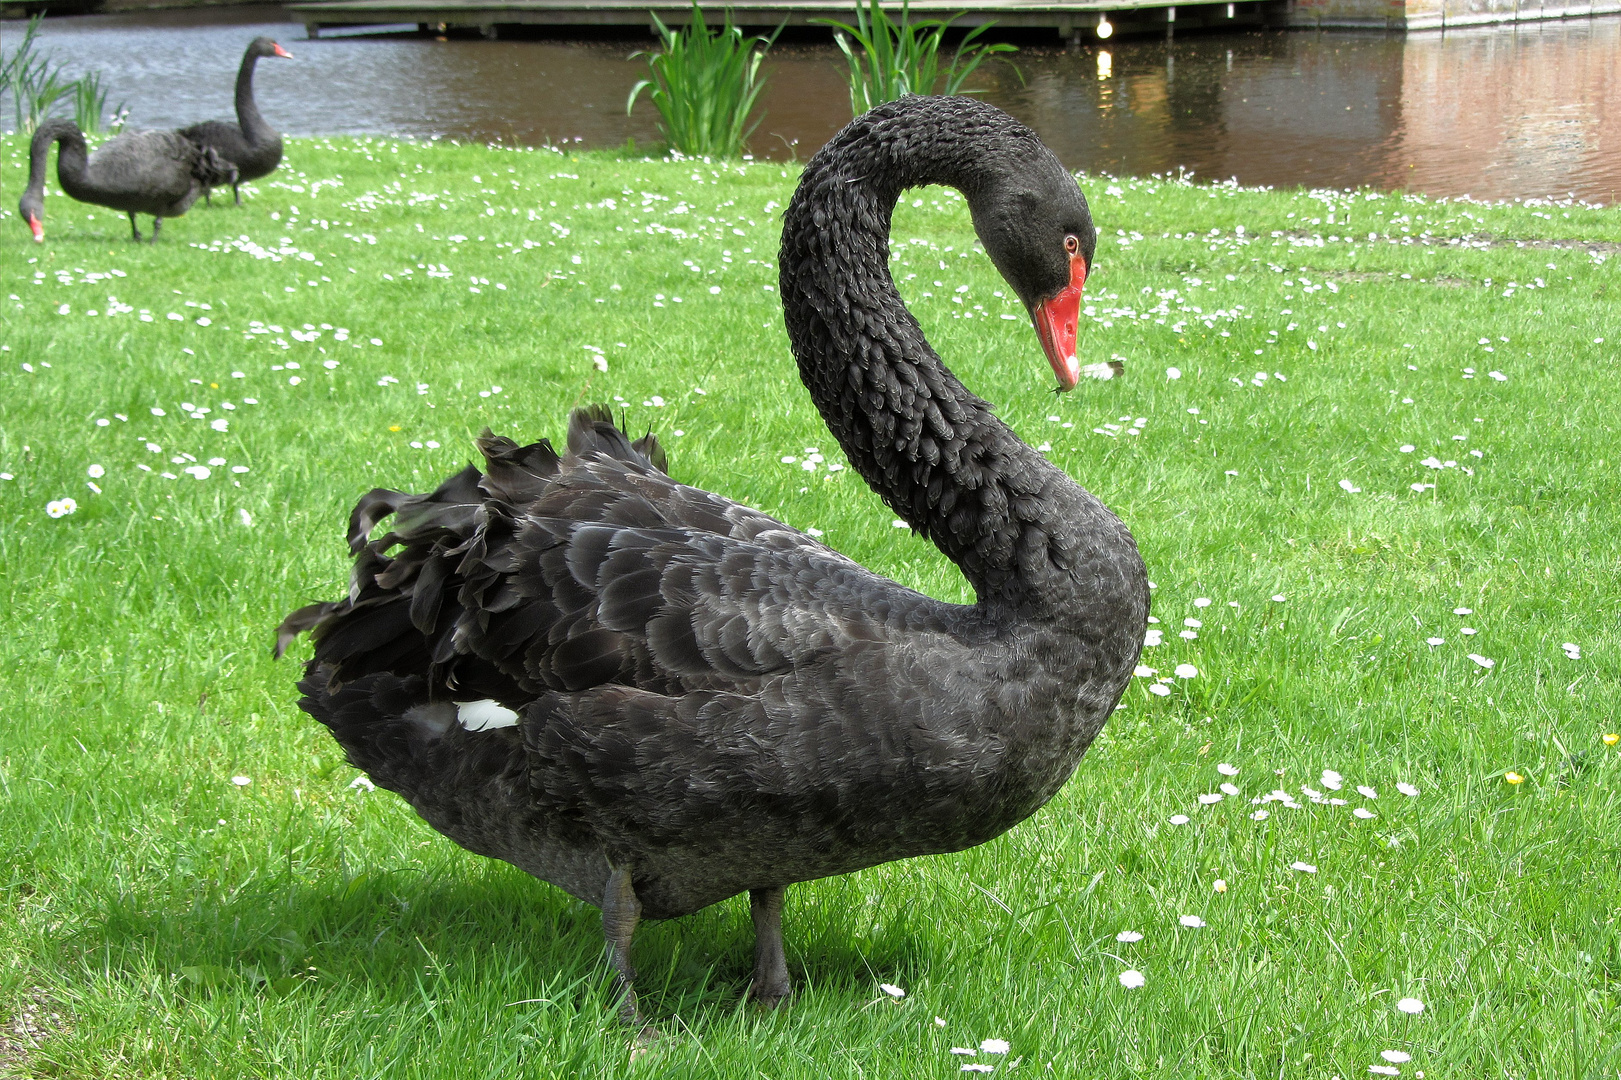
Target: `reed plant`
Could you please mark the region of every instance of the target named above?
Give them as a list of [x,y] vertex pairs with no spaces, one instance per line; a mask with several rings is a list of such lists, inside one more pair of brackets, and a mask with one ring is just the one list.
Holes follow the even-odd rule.
[[909,4],[903,2],[899,19],[893,19],[877,0],[856,7],[856,25],[829,19],[813,20],[835,29],[835,41],[846,58],[853,114],[859,115],[878,105],[911,94],[932,94],[943,77],[945,95],[964,93],[963,84],[984,60],[995,54],[1018,51],[1011,43],[975,42],[994,23],[986,23],[969,30],[958,45],[948,66],[941,68],[945,34],[956,17],[946,20],[928,19],[914,22],[910,17]]
[[[99,72],[91,72],[76,80],[63,77],[64,65],[39,50],[37,41],[41,16],[37,15],[29,20],[20,42],[9,54],[0,53],[0,101],[9,97],[16,131],[31,134],[61,101],[72,101],[76,123],[87,133],[98,133],[103,129],[102,118],[106,109],[107,91]],[[122,108],[114,111],[113,127],[121,126]]]
[[72,92],[75,82],[62,78],[62,65],[41,54],[37,46],[38,29],[41,16],[35,15],[28,23],[20,43],[10,54],[0,58],[0,96],[10,96],[16,131],[31,133],[60,99]]
[[[103,117],[107,114],[107,89],[99,72],[89,72],[70,85],[69,90],[73,102],[76,123],[85,133],[94,134],[104,131]],[[122,126],[127,110],[121,105],[113,110],[106,126],[115,130]]]
[[647,55],[650,78],[637,82],[627,99],[627,114],[645,88],[660,117],[660,129],[670,149],[692,157],[739,158],[759,121],[748,123],[765,80],[759,73],[760,63],[782,27],[767,37],[745,37],[726,12],[722,28],[711,32],[696,2],[686,28],[669,29],[656,14],[651,14],[664,45],[663,51]]

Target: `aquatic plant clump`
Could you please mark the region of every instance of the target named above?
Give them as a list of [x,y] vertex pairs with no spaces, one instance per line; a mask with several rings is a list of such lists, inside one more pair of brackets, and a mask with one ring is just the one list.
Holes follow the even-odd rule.
[[[30,19],[17,46],[7,54],[0,53],[0,103],[9,98],[16,131],[31,133],[64,101],[71,103],[76,124],[87,134],[102,132],[108,94],[99,72],[90,72],[76,80],[64,78],[64,64],[39,51],[37,43],[39,24],[43,16],[37,15]],[[120,106],[114,110],[108,125],[116,129],[122,125],[125,110]]]
[[631,90],[625,110],[629,113],[644,89],[660,116],[660,129],[670,149],[690,157],[735,158],[741,156],[759,120],[748,122],[766,80],[759,75],[760,64],[777,35],[745,37],[726,12],[723,26],[711,33],[700,8],[694,3],[688,25],[677,30],[666,26],[656,13],[650,13],[665,48],[646,57],[650,78],[639,81]]
[[912,21],[907,3],[903,3],[899,19],[892,18],[877,0],[868,0],[867,6],[856,7],[856,25],[829,19],[812,20],[835,28],[835,42],[845,57],[853,115],[859,115],[878,105],[911,94],[932,94],[943,77],[942,94],[972,93],[962,89],[966,80],[984,61],[993,55],[1018,51],[1015,45],[974,41],[994,24],[986,23],[969,30],[960,41],[948,65],[941,67],[945,34],[955,19]]

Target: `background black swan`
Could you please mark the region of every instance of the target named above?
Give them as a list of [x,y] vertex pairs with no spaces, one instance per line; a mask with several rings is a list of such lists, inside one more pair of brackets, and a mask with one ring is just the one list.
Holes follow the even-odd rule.
[[[246,49],[236,82],[235,103],[238,122],[208,121],[183,129],[181,133],[202,147],[211,149],[236,167],[238,175],[231,183],[236,204],[241,205],[239,183],[269,175],[279,165],[283,149],[280,135],[264,120],[256,105],[252,83],[257,58],[273,56],[292,59],[292,55],[269,37],[261,36],[254,39]],[[210,194],[205,188],[205,198]]]
[[[471,466],[427,496],[375,489],[354,508],[348,538],[357,558],[349,600],[301,608],[281,625],[278,652],[302,629],[315,630],[300,706],[330,728],[354,764],[407,799],[430,824],[472,851],[503,859],[601,908],[611,957],[635,1020],[630,943],[638,919],[679,917],[748,889],[757,937],[752,996],[773,1005],[790,991],[779,922],[786,885],[908,857],[959,850],[992,839],[1042,806],[1068,778],[1128,684],[1143,641],[1149,602],[1144,568],[1129,530],[1100,502],[1026,445],[939,362],[888,274],[888,228],[898,194],[909,186],[942,183],[964,191],[986,251],[1030,310],[1063,389],[1076,383],[1075,320],[1096,234],[1077,184],[1030,130],[989,105],[965,98],[910,97],[857,118],[810,161],[786,216],[780,262],[781,296],[802,379],[850,460],[888,504],[957,563],[978,593],[974,606],[945,604],[878,576],[766,515],[670,479],[653,436],[631,443],[601,408],[571,415],[566,454],[483,435],[484,474]],[[393,513],[393,532],[368,543],[373,525]]]
[[236,169],[213,153],[174,131],[147,131],[122,134],[101,145],[94,153],[88,153],[85,137],[76,124],[63,118],[43,122],[31,139],[29,183],[18,205],[37,242],[43,240],[43,192],[50,144],[59,143],[58,180],[65,193],[77,200],[127,212],[135,241],[141,240],[135,214],[153,214],[152,241],[156,241],[163,217],[181,217],[207,185],[234,182]]

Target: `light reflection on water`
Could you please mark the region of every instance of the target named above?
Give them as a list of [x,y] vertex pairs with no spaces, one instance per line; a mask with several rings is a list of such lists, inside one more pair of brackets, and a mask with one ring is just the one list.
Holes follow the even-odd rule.
[[[1107,51],[1024,48],[1016,57],[1024,83],[1003,65],[986,65],[985,97],[1026,120],[1074,168],[1134,175],[1190,169],[1199,177],[1282,186],[1370,186],[1485,198],[1573,196],[1609,204],[1621,197],[1621,19],[1610,17],[1419,35],[1275,32],[1111,42]],[[652,109],[645,101],[627,118],[625,96],[645,71],[634,41],[440,41],[412,36],[304,40],[301,26],[280,22],[274,11],[168,12],[48,19],[43,40],[73,75],[90,67],[104,72],[114,102],[127,101],[137,127],[175,127],[231,112],[233,77],[244,45],[255,33],[274,35],[297,56],[294,61],[261,60],[257,85],[261,110],[289,134],[397,134],[603,147],[656,141]],[[832,46],[778,45],[767,64],[766,115],[752,143],[758,155],[805,157],[849,118],[848,98]],[[12,41],[19,24],[5,23],[3,33]]]

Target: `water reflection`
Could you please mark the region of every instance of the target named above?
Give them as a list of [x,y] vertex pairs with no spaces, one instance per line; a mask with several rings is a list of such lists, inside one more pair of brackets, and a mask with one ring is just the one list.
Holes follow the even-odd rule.
[[1273,33],[1165,42],[1116,43],[1097,54],[1094,72],[1053,57],[1025,64],[1028,86],[1003,85],[991,96],[1034,125],[1067,161],[1093,169],[1139,174],[1189,168],[1208,178],[1236,177],[1247,184],[1384,187],[1491,198],[1568,196],[1613,204],[1621,191],[1621,19],[1598,19],[1400,37],[1392,35]]
[[[1189,169],[1201,176],[1252,184],[1380,187],[1489,198],[1566,196],[1613,204],[1621,192],[1621,21],[1608,17],[1408,36],[1271,32],[1155,40],[1116,40],[1082,51],[1025,47],[1017,58],[1023,82],[1005,65],[987,64],[982,82],[987,98],[1031,123],[1071,167],[1136,175]],[[152,13],[49,19],[43,39],[74,73],[98,67],[140,126],[176,126],[230,113],[232,80],[242,47],[256,33],[274,34],[297,54],[296,62],[261,62],[257,86],[264,113],[291,134],[413,134],[528,143],[575,141],[590,147],[654,142],[653,110],[644,103],[627,119],[623,101],[645,67],[627,58],[639,42],[486,41],[406,37],[303,40],[301,27],[278,22],[272,11]],[[832,47],[790,44],[774,51],[755,152],[772,157],[805,156],[849,118],[848,97]]]

